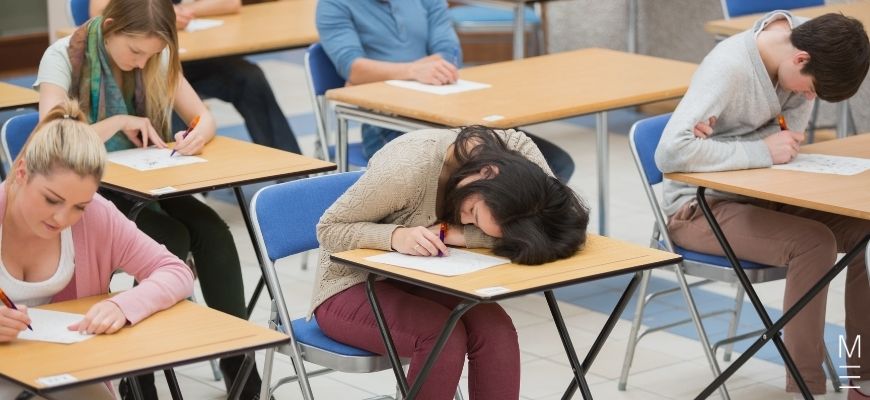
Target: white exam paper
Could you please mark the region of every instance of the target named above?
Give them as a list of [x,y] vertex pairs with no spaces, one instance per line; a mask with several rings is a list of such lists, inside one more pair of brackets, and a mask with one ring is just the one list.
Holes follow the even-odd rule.
[[776,169],[791,170],[806,172],[845,175],[855,175],[870,169],[870,159],[816,154],[799,154],[795,159],[786,164],[779,164],[772,167]]
[[451,248],[448,256],[440,257],[430,257],[414,256],[393,252],[367,257],[366,260],[408,268],[445,276],[454,276],[466,274],[510,262],[508,259],[490,256],[459,249]]
[[206,19],[196,18],[189,22],[185,29],[188,32],[193,32],[218,27],[224,24],[224,20],[212,19]]
[[141,171],[148,171],[152,170],[196,163],[208,161],[202,158],[194,156],[187,156],[177,153],[170,157],[172,150],[167,148],[162,149],[153,147],[147,148],[140,148],[109,152],[107,157],[108,161],[123,165]]
[[433,94],[444,95],[459,93],[467,91],[478,90],[488,88],[492,85],[459,79],[456,83],[444,85],[432,85],[421,83],[416,81],[400,80],[387,80],[386,83],[391,85]]
[[19,333],[18,339],[36,341],[40,341],[67,344],[79,342],[92,338],[95,335],[89,334],[81,334],[76,331],[67,330],[69,326],[82,320],[85,315],[32,308],[28,308],[28,315],[31,320],[32,331],[27,329]]

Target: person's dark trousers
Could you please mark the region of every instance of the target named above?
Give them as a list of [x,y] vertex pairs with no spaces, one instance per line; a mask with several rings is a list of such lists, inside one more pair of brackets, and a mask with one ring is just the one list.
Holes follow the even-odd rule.
[[[567,184],[574,171],[575,167],[573,160],[567,152],[553,143],[532,134],[525,132],[528,137],[534,142],[539,149],[556,177],[562,182]],[[361,128],[363,153],[367,159],[371,158],[377,151],[390,141],[401,135],[401,132],[371,125],[363,124]]]
[[[243,284],[238,254],[231,234],[227,225],[213,209],[190,195],[159,201],[159,208],[152,205],[142,209],[136,220],[137,227],[182,260],[187,258],[188,253],[192,253],[198,278],[206,304],[210,307],[243,319],[247,318]],[[221,359],[220,365],[226,382],[229,386],[238,372],[243,356]],[[127,214],[133,205],[132,201],[120,194],[102,189],[101,194],[114,203],[122,213]],[[137,376],[146,400],[157,399],[153,373]],[[259,389],[260,378],[254,369],[246,383],[242,398],[251,398]],[[126,382],[118,390],[129,394]],[[127,398],[122,392],[122,398]]]
[[[213,97],[232,104],[243,118],[248,132],[255,143],[295,153],[302,154],[299,145],[289,124],[278,104],[274,94],[262,70],[256,65],[240,57],[229,57],[217,59],[186,62],[182,64],[183,73],[195,91],[203,98]],[[183,123],[175,116],[173,130],[178,131],[184,129]]]

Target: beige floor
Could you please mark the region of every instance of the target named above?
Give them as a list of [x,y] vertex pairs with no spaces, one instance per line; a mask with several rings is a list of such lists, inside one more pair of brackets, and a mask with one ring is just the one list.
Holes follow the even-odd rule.
[[[697,341],[667,333],[657,333],[641,341],[626,391],[618,391],[616,382],[621,366],[630,324],[624,320],[619,322],[588,376],[593,395],[600,399],[692,399],[712,378]],[[569,381],[571,373],[542,296],[532,295],[502,303],[518,326],[522,355],[521,395],[523,399],[558,399]],[[626,135],[611,134],[611,235],[646,246],[652,221],[628,148]],[[594,151],[594,132],[571,124],[555,122],[528,128],[568,149],[578,165],[571,184],[584,198],[592,200],[595,194]],[[313,390],[317,399],[364,399],[394,393],[395,387],[391,372],[386,371],[377,374],[353,375],[337,373],[312,379]],[[784,369],[779,365],[753,359],[728,384],[733,399],[792,399],[783,392]],[[300,65],[270,60],[261,63],[275,90],[284,111],[289,115],[308,113],[311,109],[304,91],[304,77]],[[282,261],[280,276],[284,294],[291,306],[291,315],[302,316],[307,308],[313,277],[313,270],[301,271],[299,256]],[[231,226],[241,255],[246,289],[249,294],[260,274],[239,210],[232,204],[208,200]],[[222,382],[214,382],[209,365],[202,363],[177,369],[184,395],[191,399],[217,399],[225,396]],[[581,353],[590,346],[606,315],[564,303],[562,307],[575,344]],[[829,303],[828,322],[843,324],[842,279],[833,283]],[[229,105],[210,100],[209,104],[222,126],[238,124],[242,121]],[[779,307],[781,301],[782,283],[760,285],[759,292],[765,303]],[[302,398],[295,383],[278,388],[275,399],[286,400]],[[268,310],[266,301],[261,299],[252,320],[265,325]],[[290,374],[291,368],[287,359],[279,356],[276,366],[276,376]],[[304,153],[312,154],[314,137],[308,136],[301,139]],[[733,289],[724,285],[712,289],[729,292]],[[165,386],[161,384],[160,391],[169,399]],[[845,399],[845,393],[828,398]],[[672,273],[656,272],[668,279]],[[312,254],[309,265],[315,262]]]

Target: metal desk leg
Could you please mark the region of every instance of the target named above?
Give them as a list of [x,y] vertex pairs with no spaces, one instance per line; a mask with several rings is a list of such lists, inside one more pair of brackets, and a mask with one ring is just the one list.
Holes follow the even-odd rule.
[[[766,329],[770,329],[773,325],[771,320],[741,265],[738,259],[726,238],[706,201],[704,187],[697,187],[696,198],[698,203],[713,232],[734,269],[740,283]],[[805,398],[812,399],[812,396],[782,340],[780,331],[772,331],[772,339],[784,362],[788,371],[792,374],[801,392]],[[736,361],[718,377],[714,381],[698,398],[703,399],[713,390],[726,380],[735,369],[741,364]],[[744,355],[755,353],[748,350]],[[740,359],[747,360],[741,355]]]
[[628,20],[627,43],[627,49],[629,53],[637,53],[637,36],[638,14],[638,0],[628,0]]
[[[779,339],[779,331],[826,286],[861,253],[862,249],[870,240],[870,234],[868,234],[824,275],[817,283],[773,324],[736,360],[700,394],[695,399],[704,399],[709,395],[747,361],[765,344],[769,341]],[[808,392],[802,393],[805,399],[813,399],[812,395]],[[795,378],[799,385],[804,383],[799,375]]]
[[554,296],[552,291],[546,291],[545,295],[553,317],[575,375],[562,397],[563,400],[572,398],[579,384],[582,396],[586,400],[592,400],[592,395],[583,376],[591,367],[594,361],[631,298],[642,278],[642,272],[636,272],[624,291],[604,325],[581,365],[578,362],[575,350],[572,344]]
[[133,400],[143,400],[144,396],[141,390],[141,387],[136,376],[127,376],[127,380],[133,395]]
[[239,371],[233,382],[233,384],[228,394],[228,400],[241,400],[240,397],[242,391],[255,364],[254,355],[253,351],[245,354],[245,356]]
[[525,2],[517,2],[514,9],[513,32],[513,58],[515,60],[524,58],[525,22]]
[[28,400],[35,397],[35,394],[27,390],[25,390],[18,394],[15,398],[15,400]]
[[375,274],[368,274],[366,285],[366,291],[368,299],[372,308],[389,358],[401,392],[403,400],[413,400],[421,389],[430,370],[462,315],[478,303],[470,301],[463,301],[456,306],[449,316],[442,331],[437,340],[431,352],[427,357],[413,385],[409,387],[402,365],[384,317],[383,312],[376,297],[374,285],[376,278]]
[[337,115],[337,135],[336,158],[336,163],[338,167],[338,172],[347,172],[349,167],[348,162],[348,120],[340,115]]
[[837,138],[844,138],[848,135],[849,131],[849,104],[847,99],[837,103],[837,114],[838,116],[836,126],[836,134]]
[[167,369],[163,371],[165,376],[172,400],[181,400],[182,398],[180,387],[173,369]]
[[[253,245],[256,257],[261,270],[261,276],[256,288],[247,306],[247,318],[250,318],[252,312],[264,285],[264,276],[267,274],[263,255],[257,243],[254,227],[250,218],[250,213],[243,193],[241,187],[235,186],[233,190],[249,235],[251,242]],[[270,299],[275,297],[268,287]]]
[[608,235],[607,210],[609,202],[609,142],[607,122],[607,112],[599,112],[596,116],[596,137],[597,153],[596,158],[597,162],[598,196],[598,233],[604,236]]

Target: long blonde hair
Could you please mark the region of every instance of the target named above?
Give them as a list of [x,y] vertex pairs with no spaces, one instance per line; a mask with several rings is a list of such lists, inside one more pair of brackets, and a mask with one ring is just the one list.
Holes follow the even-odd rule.
[[99,181],[102,177],[106,160],[106,152],[102,141],[88,123],[85,115],[80,109],[77,101],[67,100],[53,107],[38,125],[28,139],[13,164],[16,169],[24,163],[29,179],[38,174],[47,176],[56,168],[68,169],[83,177],[92,177]]
[[165,42],[169,50],[169,61],[167,70],[165,75],[161,73],[161,53],[151,57],[142,70],[146,96],[145,115],[159,132],[169,132],[172,105],[181,70],[180,60],[178,54],[178,41],[174,8],[169,0],[111,0],[103,11],[104,20],[112,19],[103,26],[103,37],[107,38],[114,34],[121,34],[133,36],[156,36]]

